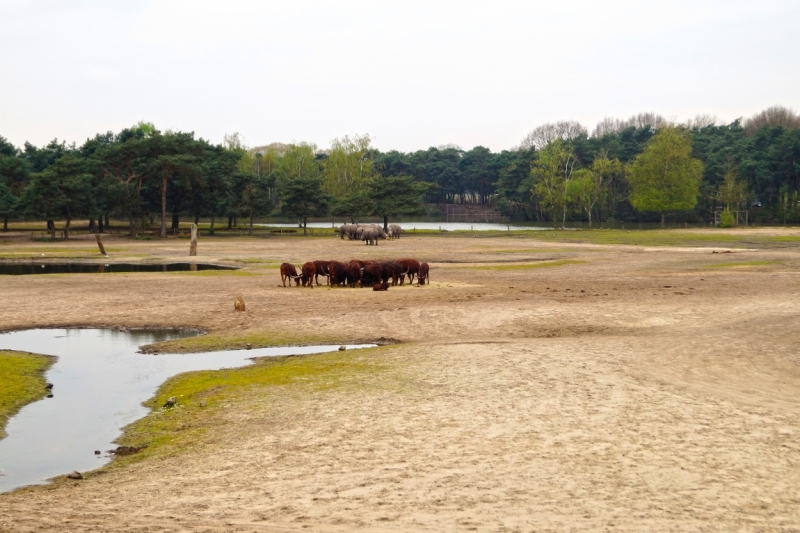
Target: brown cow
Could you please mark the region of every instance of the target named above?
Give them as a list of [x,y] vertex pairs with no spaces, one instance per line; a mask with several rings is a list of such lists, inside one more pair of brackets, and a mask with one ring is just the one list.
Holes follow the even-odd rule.
[[362,278],[361,272],[362,274],[363,263],[357,260],[352,260],[347,266],[350,287],[355,289],[356,283],[360,282]]
[[313,279],[316,273],[315,266],[313,262],[307,262],[302,265],[301,270],[301,281],[303,286],[313,287]]
[[406,269],[405,274],[407,274],[409,278],[409,282],[413,284],[414,276],[418,274],[420,265],[419,261],[412,259],[399,259],[396,262]]
[[329,268],[331,261],[324,261],[321,260],[317,261],[313,261],[315,268],[315,279],[316,285],[319,285],[318,278],[321,275],[328,277],[326,280],[326,284],[330,285],[329,273]]
[[374,285],[373,286],[373,291],[387,291],[390,285],[387,281],[382,283],[378,283]]
[[429,283],[429,264],[423,261],[420,265],[418,273],[418,285],[424,285],[426,282]]
[[361,281],[361,287],[370,286],[376,283],[381,283],[383,280],[383,268],[378,264],[373,263],[371,264],[366,264],[363,269]]
[[283,263],[280,267],[280,272],[282,281],[284,288],[286,285],[285,283],[288,278],[290,287],[291,285],[291,280],[294,279],[297,286],[300,282],[297,273],[296,268],[293,264],[287,263]]
[[398,283],[400,266],[393,262],[381,262],[380,265],[383,269],[383,281],[387,282],[390,278],[392,282],[391,284],[395,287]]
[[337,261],[331,261],[329,265],[329,278],[331,286],[335,287],[344,284],[349,283],[350,279],[350,275],[348,269],[348,265]]

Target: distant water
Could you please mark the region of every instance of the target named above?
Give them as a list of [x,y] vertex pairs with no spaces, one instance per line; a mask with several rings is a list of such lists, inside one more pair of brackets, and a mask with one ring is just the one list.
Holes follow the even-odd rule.
[[239,267],[235,267],[197,263],[176,263],[154,264],[128,263],[77,263],[73,262],[45,263],[12,263],[0,264],[0,275],[60,274],[67,273],[83,274],[92,273],[146,272],[202,271],[207,270],[235,270]]
[[[286,347],[185,354],[137,354],[139,346],[156,342],[196,335],[196,331],[176,330],[37,329],[0,334],[0,350],[13,350],[59,356],[46,375],[46,380],[53,384],[53,398],[40,400],[24,407],[6,426],[7,437],[0,441],[0,493],[24,486],[44,483],[49,478],[76,470],[83,472],[95,469],[111,460],[106,451],[117,447],[113,443],[121,434],[121,428],[145,416],[150,411],[141,404],[153,396],[159,387],[170,377],[183,372],[238,367],[250,364],[253,357],[305,354],[335,351],[339,346]],[[97,457],[94,453],[95,449],[104,452]],[[373,346],[348,346],[349,349]]]
[[[449,222],[402,222],[398,223],[407,233],[413,229],[426,230],[467,231],[486,231],[551,230],[554,228],[547,227],[527,225],[495,223],[471,223]],[[257,226],[283,228],[292,228],[303,229],[296,224],[275,223],[273,224],[257,224]],[[310,228],[332,228],[331,222],[313,222],[306,225]],[[339,222],[332,225],[336,227],[340,226],[344,222]]]

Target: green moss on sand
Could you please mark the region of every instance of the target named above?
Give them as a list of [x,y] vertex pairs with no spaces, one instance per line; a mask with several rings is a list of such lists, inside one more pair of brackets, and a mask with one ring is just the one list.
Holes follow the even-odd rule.
[[4,428],[8,419],[16,413],[27,404],[40,399],[46,395],[44,372],[56,361],[55,357],[20,352],[0,351],[0,439],[5,436]]
[[[385,366],[371,360],[377,350],[392,349],[388,346],[374,349],[309,355],[259,359],[252,365],[240,368],[186,373],[173,377],[161,386],[156,396],[144,404],[153,410],[149,415],[125,428],[123,436],[119,440],[120,445],[141,448],[137,454],[118,458],[114,465],[121,465],[156,455],[171,455],[203,441],[203,434],[229,423],[226,413],[235,405],[239,408],[266,388],[292,386],[305,387],[309,394],[334,388],[349,387],[357,389],[364,386],[365,377],[384,371]],[[171,396],[177,399],[175,407],[168,408],[162,407]]]

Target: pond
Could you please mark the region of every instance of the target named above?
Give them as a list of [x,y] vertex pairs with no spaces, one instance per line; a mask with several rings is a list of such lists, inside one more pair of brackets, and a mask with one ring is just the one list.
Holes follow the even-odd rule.
[[236,270],[238,267],[209,264],[187,263],[151,264],[125,263],[7,263],[0,265],[0,275],[56,274],[73,273],[81,274],[96,273],[153,272],[198,271],[209,270]]
[[[0,493],[24,486],[44,483],[50,478],[75,470],[83,472],[95,469],[110,461],[107,450],[117,448],[113,443],[121,434],[121,428],[146,415],[150,411],[141,403],[153,396],[159,387],[170,377],[183,372],[238,367],[250,364],[253,357],[308,354],[335,351],[339,346],[284,347],[185,354],[138,354],[139,346],[199,334],[190,330],[37,329],[0,334],[0,350],[16,350],[57,356],[59,360],[47,371],[46,380],[53,384],[52,397],[29,404],[9,420],[6,429],[8,436],[0,442]],[[348,349],[371,347],[375,345],[351,345]],[[95,450],[104,452],[96,457]]]
[[[548,227],[543,226],[523,225],[516,223],[493,223],[469,222],[465,223],[459,222],[399,222],[398,224],[407,232],[411,232],[415,229],[426,230],[467,231],[508,231],[531,230],[553,230],[552,224]],[[319,222],[308,222],[307,228],[327,228],[338,227],[343,223]],[[263,227],[286,228],[295,228],[301,230],[303,229],[296,224],[276,223],[272,224],[259,224],[257,225]],[[382,226],[382,222],[377,224]]]

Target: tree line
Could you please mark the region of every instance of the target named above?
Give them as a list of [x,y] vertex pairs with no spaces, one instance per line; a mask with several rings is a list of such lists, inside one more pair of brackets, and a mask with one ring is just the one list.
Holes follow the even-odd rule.
[[69,235],[71,222],[76,219],[88,219],[96,231],[103,232],[111,217],[127,219],[131,236],[160,220],[160,236],[178,227],[180,216],[211,218],[211,232],[217,220],[227,218],[229,228],[237,219],[246,218],[251,234],[256,217],[277,215],[302,219],[304,228],[308,218],[334,214],[353,217],[403,215],[424,211],[423,199],[428,187],[409,176],[380,176],[375,171],[368,136],[337,140],[329,151],[319,152],[313,144],[272,145],[261,149],[246,149],[237,134],[226,136],[223,145],[215,145],[191,133],[160,131],[148,123],[140,123],[117,134],[111,132],[97,135],[79,147],[53,141],[41,148],[26,143],[22,149],[15,148],[0,136],[0,213],[7,231],[9,218],[18,217],[47,221],[47,228],[55,234],[55,221],[63,221],[65,237]]
[[775,106],[749,118],[722,125],[712,117],[701,116],[680,125],[650,112],[623,119],[605,118],[591,133],[578,122],[566,121],[541,125],[525,136],[517,147],[497,153],[480,146],[467,151],[450,144],[409,153],[375,150],[368,135],[341,137],[323,151],[311,143],[275,144],[248,149],[238,134],[228,135],[220,146],[185,132],[159,131],[153,124],[141,123],[117,133],[98,134],[79,147],[55,140],[40,148],[27,143],[19,149],[0,137],[0,213],[6,230],[10,218],[46,220],[52,232],[60,220],[68,236],[72,219],[87,219],[101,233],[111,217],[128,220],[131,235],[159,221],[161,237],[177,225],[180,216],[211,218],[211,232],[217,220],[247,220],[251,233],[255,218],[279,215],[303,221],[332,214],[355,220],[372,216],[411,215],[426,213],[425,203],[457,203],[490,205],[514,220],[549,221],[563,225],[567,220],[602,221],[664,220],[667,215],[688,223],[709,220],[716,211],[752,209],[761,222],[800,222],[800,118],[793,111]]

